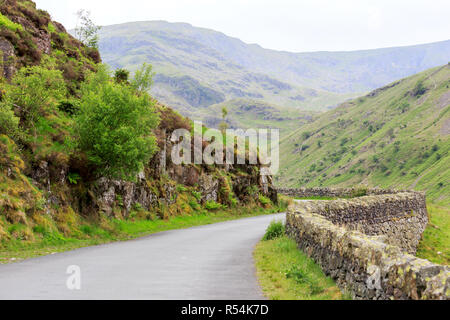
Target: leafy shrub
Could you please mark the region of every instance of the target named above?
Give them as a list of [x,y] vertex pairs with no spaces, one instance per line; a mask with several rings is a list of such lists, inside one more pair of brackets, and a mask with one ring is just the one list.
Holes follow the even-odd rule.
[[304,141],[310,138],[312,134],[310,133],[312,132],[303,132],[301,136],[302,136],[303,141]]
[[421,80],[419,81],[418,81],[415,87],[412,92],[412,94],[414,97],[418,97],[424,94],[427,90],[427,89],[424,84],[424,82],[425,81]]
[[68,180],[70,184],[76,185],[81,180],[81,176],[77,173],[69,173],[67,177]]
[[63,112],[70,116],[72,116],[79,112],[79,107],[76,103],[69,101],[61,101],[58,106],[58,109]]
[[198,192],[193,190],[192,193],[192,194],[197,201],[197,202],[201,202],[202,198],[202,196],[201,192]]
[[10,105],[5,103],[0,102],[0,134],[5,134],[10,136],[15,135],[13,134],[17,132],[19,121],[19,119],[15,116],[13,111],[12,110]]
[[354,198],[360,197],[367,196],[368,192],[367,188],[359,188],[357,189],[356,189],[352,192],[351,197]]
[[96,173],[101,176],[105,176],[116,179],[135,180],[136,176],[157,150],[156,140],[150,129],[156,128],[159,120],[152,100],[147,94],[137,95],[133,88],[113,82],[106,66],[100,66],[98,72],[91,74],[81,88],[82,95],[79,114],[76,119],[80,148],[87,154],[89,161],[97,167]]
[[272,221],[268,228],[267,228],[265,236],[263,237],[263,241],[267,241],[282,237],[285,233],[285,227],[283,223],[279,221]]
[[188,202],[189,206],[194,210],[195,210],[195,211],[200,209],[201,207],[197,201],[193,199],[189,201]]
[[271,200],[268,198],[262,195],[259,195],[259,202],[264,206],[270,205],[271,204]]
[[218,210],[222,208],[222,205],[212,200],[210,200],[206,202],[205,207],[208,210],[213,211]]
[[183,193],[187,191],[188,190],[185,186],[181,185],[177,185],[176,188],[177,192],[179,193]]
[[149,90],[153,82],[153,79],[152,66],[145,63],[144,63],[142,67],[136,71],[134,77],[130,82],[132,88],[136,90],[139,94],[143,94]]
[[65,83],[61,71],[47,68],[40,66],[33,66],[20,69],[13,78],[9,87],[5,95],[5,101],[11,108],[15,106],[19,107],[20,111],[20,116],[26,128],[35,128],[38,119],[44,114],[48,112],[54,107],[54,103],[64,98],[67,92]]
[[99,37],[98,33],[101,28],[95,24],[92,20],[90,16],[90,11],[80,10],[77,13],[79,21],[79,26],[75,30],[75,34],[78,39],[84,44],[88,47],[93,48],[98,48]]
[[54,33],[58,32],[56,30],[56,28],[53,23],[49,22],[51,23],[49,23],[47,28],[50,33]]

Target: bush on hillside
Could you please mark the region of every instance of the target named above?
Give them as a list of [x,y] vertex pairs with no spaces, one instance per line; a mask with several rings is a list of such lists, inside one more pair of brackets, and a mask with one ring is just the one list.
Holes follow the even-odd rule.
[[12,110],[10,105],[6,104],[7,103],[0,102],[0,135],[3,134],[10,136],[14,135],[18,128],[19,120],[14,114]]
[[57,102],[65,97],[67,93],[66,86],[61,71],[53,69],[51,65],[46,66],[37,66],[22,68],[16,73],[6,91],[4,98],[4,109],[8,110],[17,109],[19,115],[24,129],[34,128],[39,118],[52,111]]
[[205,208],[210,211],[215,211],[223,208],[224,207],[220,204],[212,200],[210,200],[205,203]]
[[412,94],[414,97],[418,97],[424,94],[427,90],[427,89],[424,84],[424,82],[425,81],[421,80],[419,81],[418,81],[415,87],[412,92]]
[[105,66],[100,66],[98,72],[91,74],[82,86],[82,96],[80,104],[80,111],[76,119],[79,138],[79,148],[86,153],[90,162],[96,166],[98,175],[116,179],[135,180],[137,174],[143,170],[144,166],[150,159],[157,149],[155,137],[151,130],[157,127],[159,119],[152,101],[147,94],[137,95],[135,90],[129,86],[116,83],[112,80],[108,70]]

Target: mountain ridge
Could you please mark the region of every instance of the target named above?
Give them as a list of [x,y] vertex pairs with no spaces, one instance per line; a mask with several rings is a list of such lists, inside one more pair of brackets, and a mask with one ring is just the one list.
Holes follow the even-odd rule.
[[[235,99],[248,98],[284,107],[316,111],[326,111],[349,99],[383,86],[393,81],[448,62],[450,58],[450,40],[421,45],[394,47],[370,50],[330,52],[326,51],[295,53],[265,49],[257,44],[248,44],[239,39],[214,30],[199,28],[184,22],[173,23],[164,21],[144,21],[104,26],[100,33],[100,49],[104,61],[114,68],[126,68],[134,71],[143,61],[152,64],[157,75],[152,94],[161,101],[174,107],[187,117],[218,103],[222,103]],[[203,95],[204,90],[215,96],[211,99]],[[158,77],[162,77],[166,81],[159,81]]]

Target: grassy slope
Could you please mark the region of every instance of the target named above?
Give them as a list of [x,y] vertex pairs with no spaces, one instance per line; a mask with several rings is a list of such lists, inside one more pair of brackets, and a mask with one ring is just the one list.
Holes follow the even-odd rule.
[[338,300],[346,298],[336,286],[332,279],[325,276],[323,272],[317,264],[298,249],[294,241],[284,236],[270,241],[263,241],[258,244],[254,254],[259,281],[266,296],[272,300]]
[[[382,187],[411,188],[426,191],[429,199],[438,204],[449,206],[450,202],[450,172],[448,164],[450,163],[450,112],[450,65],[444,65],[402,80],[391,87],[380,90],[373,96],[367,96],[347,103],[332,111],[325,113],[312,123],[293,132],[282,140],[280,150],[282,168],[276,181],[277,185],[292,186],[352,186],[360,184]],[[421,80],[427,89],[425,94],[415,96],[411,95]]]
[[428,208],[430,218],[430,222],[423,236],[423,238],[418,249],[417,256],[421,258],[429,260],[435,263],[441,264],[450,265],[450,209],[430,204],[429,203]]

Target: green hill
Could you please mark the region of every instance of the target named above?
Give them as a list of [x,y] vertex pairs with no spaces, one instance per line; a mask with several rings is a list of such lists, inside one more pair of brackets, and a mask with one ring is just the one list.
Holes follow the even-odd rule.
[[363,185],[383,187],[410,188],[426,191],[429,198],[438,204],[450,205],[450,169],[450,140],[450,64],[432,69],[393,83],[358,99],[345,103],[336,109],[323,114],[313,122],[293,132],[281,141],[281,158],[282,168],[276,180],[278,185],[297,187],[302,186],[346,186]]

